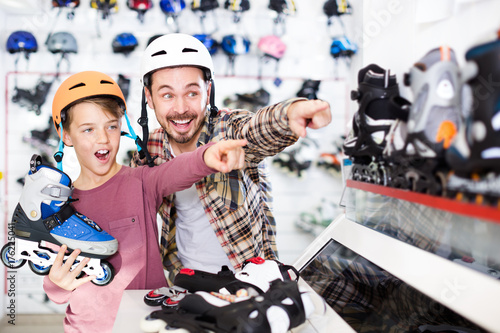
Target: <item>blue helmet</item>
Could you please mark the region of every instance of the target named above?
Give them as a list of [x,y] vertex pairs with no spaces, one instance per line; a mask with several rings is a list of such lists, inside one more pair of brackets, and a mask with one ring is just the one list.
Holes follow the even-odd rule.
[[14,31],[9,37],[6,44],[6,47],[9,53],[13,54],[14,53],[24,52],[26,57],[29,57],[29,54],[38,51],[38,45],[36,39],[32,33],[25,31]]
[[203,43],[203,44],[208,50],[210,54],[211,55],[215,54],[218,50],[219,45],[217,41],[207,34],[195,34],[193,36]]
[[250,44],[251,44],[250,40],[242,36],[236,35],[228,35],[223,37],[222,41],[221,46],[225,53],[229,55],[239,55],[248,53],[250,49]]
[[138,46],[138,42],[136,38],[133,34],[129,33],[121,33],[116,36],[113,40],[112,44],[113,52],[116,53],[123,53],[127,55],[131,52]]
[[56,8],[62,7],[75,8],[79,6],[80,4],[80,0],[52,0],[52,6]]
[[163,12],[168,15],[174,15],[178,14],[183,10],[184,10],[186,5],[184,0],[160,0],[160,7]]
[[342,37],[333,39],[332,43],[330,47],[330,54],[331,54],[333,58],[346,57],[350,57],[356,53],[357,51],[357,46],[344,36]]

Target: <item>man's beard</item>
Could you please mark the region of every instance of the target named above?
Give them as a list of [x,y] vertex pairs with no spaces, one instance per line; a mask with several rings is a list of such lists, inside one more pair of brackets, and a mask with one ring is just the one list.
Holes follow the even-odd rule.
[[196,129],[192,134],[187,133],[185,134],[178,134],[175,130],[167,131],[168,136],[175,142],[179,144],[185,144],[189,142],[193,139],[195,135],[199,134],[200,131],[204,124],[204,117]]

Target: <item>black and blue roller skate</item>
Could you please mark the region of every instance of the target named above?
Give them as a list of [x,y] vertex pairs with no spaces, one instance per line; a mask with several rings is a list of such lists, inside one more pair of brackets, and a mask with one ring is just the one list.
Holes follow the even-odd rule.
[[462,123],[463,114],[462,105],[462,96],[463,84],[460,71],[454,51],[448,47],[444,46],[431,50],[413,66],[405,76],[405,84],[410,86],[414,96],[414,101],[410,109],[408,120],[395,123],[388,137],[388,142],[384,152],[385,158],[390,161],[394,162],[393,167],[388,172],[392,177],[406,180],[408,184],[408,189],[419,192],[437,195],[441,194],[445,180],[444,163],[445,154]]
[[118,248],[118,241],[102,229],[93,221],[73,208],[71,204],[71,196],[73,189],[70,177],[58,169],[42,164],[41,156],[35,155],[31,158],[29,174],[26,176],[22,194],[18,204],[15,209],[9,229],[14,235],[12,241],[3,246],[1,251],[2,261],[5,266],[15,269],[22,267],[28,260],[31,271],[42,276],[48,274],[57,254],[41,243],[46,242],[60,246],[66,244],[69,251],[80,248],[81,254],[75,262],[75,266],[85,257],[92,258],[83,270],[86,274],[97,276],[92,282],[97,285],[106,285],[113,280],[114,268],[107,261],[100,261],[115,253]]
[[284,281],[276,280],[271,283],[267,292],[256,296],[242,296],[236,297],[215,293],[199,292],[188,295],[180,302],[178,309],[164,309],[152,312],[141,323],[141,329],[145,332],[169,332],[175,329],[183,329],[188,332],[213,332],[284,333],[301,324],[314,312],[314,306],[308,292],[300,291],[296,281]]
[[446,153],[446,161],[454,173],[448,179],[447,188],[448,194],[453,196],[458,194],[466,199],[480,203],[484,201],[497,205],[500,194],[500,67],[497,62],[500,55],[500,40],[495,41],[475,46],[466,52],[467,65],[464,70],[470,69],[471,79],[467,82],[472,94],[471,108],[466,117],[465,125],[458,131],[457,136]]
[[352,127],[343,144],[344,153],[353,161],[352,179],[372,183],[387,185],[388,180],[384,177],[382,153],[386,145],[386,138],[392,125],[399,119],[407,120],[410,103],[399,95],[399,88],[396,76],[376,65],[372,64],[360,70],[358,74],[358,89],[351,92],[351,100],[357,100],[359,106],[358,111],[353,115]]

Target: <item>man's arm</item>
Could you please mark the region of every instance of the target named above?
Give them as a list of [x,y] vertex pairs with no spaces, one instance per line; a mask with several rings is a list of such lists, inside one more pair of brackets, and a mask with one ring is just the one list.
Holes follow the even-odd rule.
[[307,127],[315,129],[323,127],[330,123],[331,119],[330,107],[327,102],[319,100],[308,100],[300,98],[294,98],[261,109],[254,114],[250,114],[245,112],[239,112],[229,113],[225,115],[227,123],[227,137],[235,139],[245,139],[249,142],[245,150],[246,160],[252,163],[258,163],[266,157],[273,156],[289,146],[295,143],[300,136],[305,136]]

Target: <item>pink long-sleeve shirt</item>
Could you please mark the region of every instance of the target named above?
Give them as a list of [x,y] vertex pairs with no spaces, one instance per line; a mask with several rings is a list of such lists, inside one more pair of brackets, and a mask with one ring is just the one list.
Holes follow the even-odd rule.
[[57,286],[46,275],[43,286],[45,291],[52,301],[59,304],[68,302],[64,324],[65,332],[111,332],[124,289],[152,289],[167,285],[158,245],[157,210],[161,204],[164,196],[190,187],[194,183],[204,177],[217,171],[205,166],[203,155],[208,145],[191,153],[185,154],[159,166],[132,168],[123,166],[117,174],[103,185],[88,191],[74,190],[72,198],[80,200],[73,203],[75,209],[95,221],[105,230],[119,241],[119,251],[107,259],[115,268],[115,276],[112,282],[106,286],[97,286],[89,282],[71,291],[67,291]]

